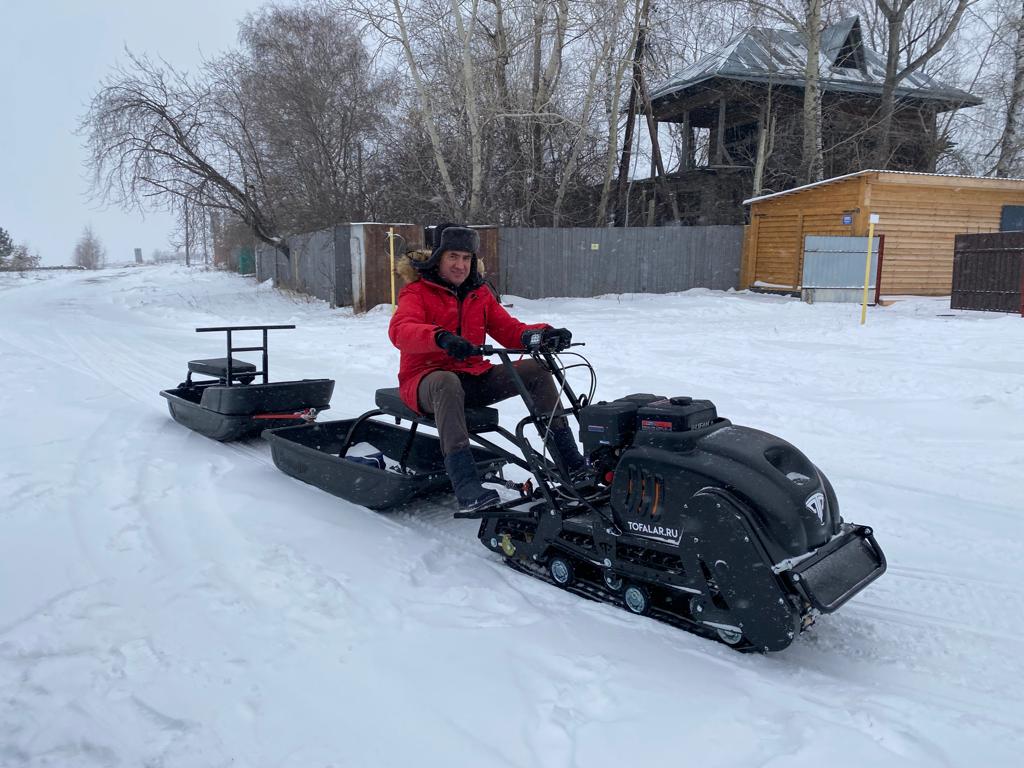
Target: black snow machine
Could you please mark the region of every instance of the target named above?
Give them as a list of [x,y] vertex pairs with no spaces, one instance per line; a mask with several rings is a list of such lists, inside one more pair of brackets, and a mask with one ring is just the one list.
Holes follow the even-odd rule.
[[[173,419],[191,429],[213,439],[224,442],[256,436],[267,428],[291,426],[315,420],[317,413],[328,408],[335,383],[330,379],[306,379],[294,381],[269,382],[268,330],[295,329],[295,325],[256,325],[195,328],[197,333],[226,332],[226,357],[188,361],[187,379],[175,388],[161,391]],[[262,332],[262,344],[258,346],[233,346],[234,333],[254,331]],[[261,369],[257,370],[256,365],[233,357],[234,352],[261,352]],[[193,375],[211,377],[194,381]],[[261,382],[254,383],[257,377],[261,377]]]
[[[552,372],[569,407],[558,413],[539,413],[519,376],[515,381],[529,414],[516,425],[514,434],[499,426],[497,409],[486,407],[466,410],[482,481],[518,490],[518,497],[491,508],[455,516],[480,519],[480,541],[516,569],[595,600],[609,602],[748,652],[782,651],[821,614],[833,612],[885,572],[886,561],[870,527],[844,522],[829,479],[806,457],[783,439],[720,418],[712,401],[637,393],[609,402],[592,402],[597,380],[590,362],[576,353],[484,347],[478,351],[508,364],[515,355],[530,354]],[[377,408],[355,419],[283,428],[266,433],[276,465],[288,474],[372,509],[389,509],[431,492],[449,489],[437,436],[417,430],[434,423],[404,406],[396,388],[376,391]],[[588,470],[571,478],[555,452],[533,447],[524,431],[532,425],[539,431],[542,447],[552,418],[562,413],[578,422]],[[576,367],[590,371],[590,394],[577,397],[564,373]],[[510,464],[526,469],[533,478],[524,482],[505,480],[502,468]],[[346,455],[355,444],[376,450],[373,460]],[[504,449],[489,438],[499,435],[515,449]],[[378,417],[394,418],[394,424],[380,423]],[[566,356],[579,358],[568,365],[561,361]]]

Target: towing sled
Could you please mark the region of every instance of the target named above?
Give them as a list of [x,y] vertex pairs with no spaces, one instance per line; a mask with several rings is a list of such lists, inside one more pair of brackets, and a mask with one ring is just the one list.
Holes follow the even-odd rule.
[[[186,379],[175,388],[161,391],[160,395],[167,400],[170,414],[174,420],[199,433],[218,441],[230,441],[256,436],[266,428],[291,426],[315,420],[318,412],[328,409],[335,382],[329,379],[306,379],[294,381],[269,382],[268,330],[295,329],[295,325],[257,325],[196,328],[197,333],[226,332],[226,354],[224,358],[189,360]],[[233,346],[233,334],[247,331],[262,331],[262,344],[258,346]],[[261,368],[233,356],[233,352],[261,352]],[[193,380],[194,375],[208,378]],[[254,384],[258,376],[263,380]]]
[[[420,425],[434,427],[433,421],[414,413],[401,402],[398,388],[379,390],[375,399],[379,407],[353,419],[267,430],[263,436],[270,443],[274,464],[285,473],[353,503],[380,511],[391,510],[418,498],[453,490],[445,468],[438,436],[417,431]],[[502,469],[513,458],[499,448],[474,445],[472,449],[479,474],[503,481]],[[491,430],[500,430],[497,410],[492,408],[467,408],[467,423],[477,436]],[[349,453],[354,446],[371,446],[379,456],[378,464],[357,460]],[[396,424],[381,422],[380,417],[394,417]],[[399,425],[402,420],[411,422],[410,429]]]
[[[792,445],[770,434],[734,424],[719,415],[711,401],[644,394],[593,404],[596,376],[587,360],[573,365],[591,371],[590,394],[578,397],[567,382],[561,357],[548,350],[515,350],[482,346],[479,351],[510,365],[513,356],[531,354],[551,371],[570,407],[558,413],[539,413],[519,375],[513,377],[529,414],[510,432],[500,426],[494,408],[467,409],[467,420],[483,481],[518,490],[518,496],[488,509],[455,515],[480,520],[479,540],[514,568],[591,599],[608,602],[719,641],[741,651],[782,651],[820,615],[833,612],[885,572],[886,561],[870,527],[843,521],[832,485],[821,471]],[[437,439],[417,431],[432,422],[406,408],[394,390],[378,390],[375,409],[356,420],[276,430],[269,434],[276,464],[286,472],[354,502],[382,510],[447,486]],[[577,420],[588,470],[573,476],[546,444],[548,425],[559,414]],[[399,462],[399,472],[345,459],[346,450],[362,441]],[[533,476],[527,482],[507,481],[501,470],[511,463]],[[535,447],[525,435],[529,426],[538,429],[541,448]],[[395,425],[374,424],[379,416],[394,417]],[[402,480],[401,472],[410,468],[415,479]],[[499,435],[513,450],[493,442]]]

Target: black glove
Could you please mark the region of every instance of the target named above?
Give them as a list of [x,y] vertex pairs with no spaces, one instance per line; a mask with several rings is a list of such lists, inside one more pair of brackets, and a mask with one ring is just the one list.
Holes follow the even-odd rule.
[[544,350],[552,352],[558,352],[567,348],[571,344],[572,334],[568,329],[562,328],[548,328],[525,331],[522,336],[522,343],[524,348],[531,351],[537,351]]
[[437,332],[435,339],[435,343],[450,356],[457,360],[462,361],[473,355],[477,352],[477,347],[461,336],[445,330]]

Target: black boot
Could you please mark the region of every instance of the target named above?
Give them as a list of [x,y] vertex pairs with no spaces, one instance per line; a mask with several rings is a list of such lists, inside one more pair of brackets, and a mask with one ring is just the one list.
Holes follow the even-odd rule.
[[550,441],[553,450],[563,462],[571,477],[578,475],[585,469],[586,463],[578,448],[576,441],[568,425],[550,429]]
[[467,447],[448,454],[445,458],[445,467],[453,486],[458,503],[460,512],[467,512],[480,510],[499,504],[501,499],[494,489],[485,489],[479,481],[471,449]]

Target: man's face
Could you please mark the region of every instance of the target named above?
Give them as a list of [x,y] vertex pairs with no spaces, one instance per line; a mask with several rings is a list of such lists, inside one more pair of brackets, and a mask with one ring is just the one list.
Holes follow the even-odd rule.
[[470,272],[473,254],[463,251],[448,250],[442,254],[438,270],[441,277],[452,285],[459,286],[466,280]]

